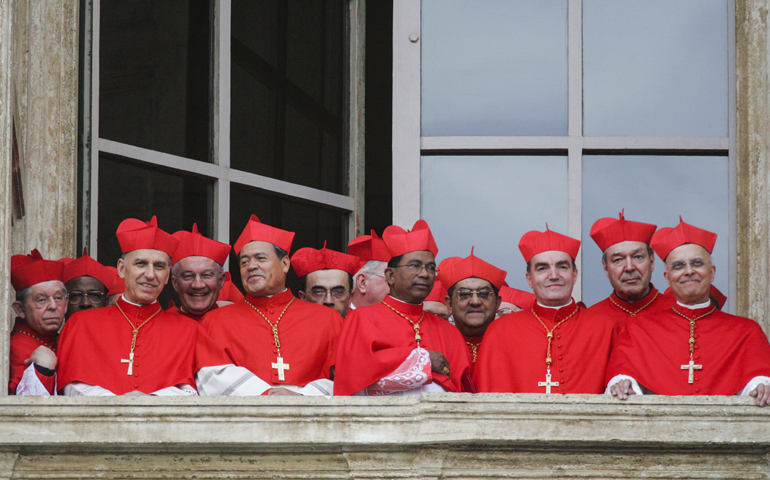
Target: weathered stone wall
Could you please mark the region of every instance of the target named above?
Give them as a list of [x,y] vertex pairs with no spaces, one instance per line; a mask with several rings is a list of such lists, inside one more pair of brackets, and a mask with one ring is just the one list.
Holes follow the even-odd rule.
[[601,395],[480,394],[429,394],[419,398],[210,398],[7,398],[0,400],[0,467],[0,478],[468,478],[711,478],[770,479],[770,465],[768,461],[770,409],[757,408],[749,397],[638,397],[626,403]]

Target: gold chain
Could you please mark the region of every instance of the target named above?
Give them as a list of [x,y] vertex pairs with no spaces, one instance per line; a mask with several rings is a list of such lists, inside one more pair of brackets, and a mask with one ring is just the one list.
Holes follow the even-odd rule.
[[472,363],[476,364],[475,363],[477,358],[478,349],[480,344],[479,343],[475,343],[468,341],[466,341],[467,346],[469,347],[472,353]]
[[410,318],[387,303],[383,300],[383,304],[402,317],[408,321],[412,326],[415,332],[415,340],[419,349],[420,345],[421,337],[420,330],[420,325],[424,317],[424,308],[420,318],[416,324]]
[[116,303],[116,305],[123,316],[128,322],[131,326],[133,330],[133,336],[130,353],[133,354],[138,335],[140,329],[163,310],[158,305],[158,310],[150,316],[147,320],[137,327],[135,327],[121,307],[119,303]]
[[550,372],[550,366],[552,362],[551,353],[551,348],[553,333],[558,327],[572,317],[579,311],[579,307],[576,306],[576,310],[556,324],[553,329],[549,331],[545,324],[535,312],[533,306],[530,311],[545,329],[547,333],[546,337],[548,342],[547,348],[546,363]]
[[711,310],[704,314],[692,319],[672,307],[673,312],[689,321],[690,327],[689,350],[690,348],[690,360],[693,361],[695,340],[694,333],[696,321],[701,319],[713,313],[716,309],[715,305]]
[[24,331],[20,330],[13,330],[12,333],[20,333],[28,336],[38,341],[53,351],[56,352],[56,346],[53,346],[42,340],[36,336]]
[[261,312],[257,308],[257,307],[244,298],[244,302],[249,305],[253,309],[261,316],[262,316],[271,328],[274,336],[274,341],[276,346],[277,352],[277,357],[281,357],[280,351],[281,345],[279,338],[278,327],[279,323],[291,304],[293,303],[295,297],[292,296],[291,300],[288,303],[282,312],[279,316],[275,324],[272,324],[267,317]]
[[639,309],[635,311],[629,310],[618,304],[613,298],[611,294],[609,298],[612,304],[618,308],[631,316],[634,316],[651,305],[655,300],[658,296],[660,292],[656,291],[655,295],[653,297],[649,302]]

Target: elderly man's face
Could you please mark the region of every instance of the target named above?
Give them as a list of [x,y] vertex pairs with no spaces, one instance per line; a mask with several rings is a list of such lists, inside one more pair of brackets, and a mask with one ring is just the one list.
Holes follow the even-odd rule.
[[385,272],[390,289],[390,294],[396,298],[405,302],[416,304],[421,303],[430,294],[435,280],[436,270],[434,255],[428,251],[415,251],[403,255],[398,266],[394,268],[387,268]]
[[31,294],[24,302],[14,301],[12,306],[17,315],[34,331],[42,335],[51,336],[56,335],[63,323],[67,306],[67,290],[60,281],[48,281],[36,284],[31,287]]
[[693,244],[684,244],[672,250],[665,259],[666,269],[664,276],[677,300],[684,304],[693,305],[710,301],[710,287],[715,275],[715,267],[711,262],[711,256],[708,251],[699,245]]
[[335,269],[327,269],[309,273],[306,277],[306,291],[298,291],[299,298],[310,302],[327,306],[336,310],[345,318],[350,304],[351,295],[349,281],[350,277],[347,272]]
[[466,278],[456,283],[451,296],[447,297],[447,303],[451,310],[456,326],[464,336],[482,336],[491,322],[495,319],[496,313],[501,303],[501,299],[495,292],[489,281],[478,278]]
[[562,306],[568,304],[571,300],[572,291],[577,279],[578,272],[574,265],[572,258],[566,253],[561,251],[546,251],[532,257],[530,261],[530,271],[526,273],[527,282],[537,297],[537,301],[546,306]]
[[246,244],[239,253],[240,273],[243,285],[247,293],[257,296],[264,296],[277,294],[285,290],[285,280],[290,267],[290,260],[287,254],[283,259],[279,259],[271,243],[260,241],[253,241]]
[[523,310],[523,309],[514,304],[509,302],[501,301],[500,305],[496,313],[496,318],[498,318],[508,314],[517,312]]
[[608,248],[605,252],[603,266],[606,274],[617,295],[626,300],[633,302],[643,297],[649,292],[652,273],[654,269],[654,256],[649,254],[647,245],[641,242],[631,241],[624,241]]
[[127,300],[136,304],[145,305],[153,303],[160,294],[170,275],[170,258],[168,254],[159,250],[151,249],[139,249],[127,253],[124,258],[118,259],[118,274],[125,279],[126,290],[124,294]]
[[190,256],[182,259],[173,267],[172,284],[179,296],[181,310],[199,316],[204,314],[211,310],[216,304],[219,293],[224,283],[224,274],[221,267],[211,258],[200,256]]
[[107,303],[107,288],[98,279],[88,276],[80,276],[72,279],[65,284],[69,295],[68,307],[66,313],[66,319],[78,311],[104,307]]

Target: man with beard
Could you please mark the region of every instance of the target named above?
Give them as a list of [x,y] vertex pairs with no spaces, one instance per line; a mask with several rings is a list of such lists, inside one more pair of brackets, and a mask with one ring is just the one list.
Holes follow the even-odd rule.
[[38,250],[33,250],[30,255],[14,255],[11,259],[11,282],[16,292],[16,299],[11,306],[17,315],[10,339],[10,366],[9,395],[54,395],[57,344],[58,332],[63,322],[67,305],[67,291],[61,280],[63,268],[63,263],[43,259]]
[[574,262],[580,247],[579,241],[546,229],[545,232],[531,231],[524,235],[518,245],[527,264],[526,278],[538,301],[529,310],[508,314],[493,322],[484,335],[474,369],[474,382],[479,392],[545,393],[579,393],[598,394],[604,391],[604,377],[609,356],[620,327],[613,319],[590,311],[573,300],[572,295],[578,272]]
[[172,278],[172,284],[179,297],[180,303],[179,307],[171,307],[167,311],[171,313],[177,313],[198,321],[208,312],[217,308],[217,301],[225,280],[223,266],[227,260],[231,249],[230,245],[219,242],[205,237],[198,232],[197,224],[194,224],[191,232],[179,231],[173,235],[179,242],[178,246],[172,259],[173,265],[171,272]]
[[607,372],[607,391],[622,400],[633,394],[686,395],[746,395],[756,397],[756,404],[761,407],[770,403],[770,345],[760,326],[753,320],[728,314],[717,309],[710,299],[710,289],[716,269],[710,258],[718,235],[682,222],[680,217],[680,224],[674,228],[660,228],[651,239],[651,246],[666,265],[665,277],[677,302],[663,311],[646,313],[634,322],[628,322],[612,353]]
[[77,259],[65,258],[58,260],[64,264],[62,281],[64,282],[68,292],[68,306],[66,314],[68,320],[75,312],[107,306],[107,295],[108,289],[112,283],[115,273],[111,268],[103,265],[89,256],[86,247],[82,256]]
[[193,372],[197,324],[189,318],[165,312],[156,300],[168,281],[171,261],[179,241],[157,227],[157,220],[154,216],[149,223],[130,218],[121,222],[116,233],[123,254],[118,261],[118,273],[125,281],[125,291],[114,306],[78,312],[69,319],[61,333],[60,350],[59,387],[65,395],[86,396],[141,395],[195,395]]
[[295,252],[291,260],[292,266],[300,279],[300,288],[297,296],[303,300],[332,308],[338,311],[342,317],[346,317],[350,303],[353,277],[359,263],[358,257],[327,249],[325,244],[321,250],[310,248],[303,248]]
[[453,263],[448,267],[442,268],[438,276],[440,281],[444,284],[449,285],[445,299],[447,307],[451,310],[455,325],[463,336],[470,353],[472,366],[476,363],[479,346],[487,329],[494,319],[501,302],[499,290],[505,283],[506,272],[478,258],[471,252],[470,256]]
[[608,298],[592,306],[590,311],[612,317],[623,323],[643,312],[656,312],[669,307],[674,302],[671,297],[661,294],[650,281],[654,268],[654,255],[649,243],[656,229],[656,225],[627,221],[621,211],[619,219],[603,218],[593,224],[590,234],[603,253],[602,264],[605,272],[614,290]]
[[465,385],[470,385],[468,375],[470,364],[465,342],[457,329],[445,320],[424,311],[422,303],[432,289],[436,271],[435,256],[438,250],[427,223],[420,219],[410,232],[396,226],[389,226],[383,233],[383,238],[392,257],[385,272],[390,290],[389,295],[379,304],[355,309],[347,318],[341,334],[336,363],[335,395],[419,395],[423,392],[463,391]]

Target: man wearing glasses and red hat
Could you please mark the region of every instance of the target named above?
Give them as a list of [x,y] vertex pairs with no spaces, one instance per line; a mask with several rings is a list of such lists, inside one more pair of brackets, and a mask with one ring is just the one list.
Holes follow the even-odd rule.
[[435,256],[438,250],[427,223],[420,219],[410,232],[396,226],[389,226],[383,233],[383,238],[392,257],[385,272],[391,293],[379,304],[357,308],[346,319],[340,339],[336,364],[335,395],[419,395],[423,392],[463,391],[470,385],[469,374],[470,364],[468,352],[462,336],[457,329],[445,320],[424,310],[422,303],[432,289],[436,273]]
[[296,395],[329,396],[333,394],[332,371],[342,319],[337,310],[296,298],[284,283],[291,265],[289,255],[295,233],[261,223],[253,214],[234,246],[239,259],[241,280],[248,295],[240,301],[211,311],[201,320],[196,353],[196,378],[200,395],[252,396],[257,395]]
[[602,218],[593,224],[590,234],[603,253],[602,264],[605,272],[614,290],[608,298],[592,306],[591,311],[616,318],[620,322],[624,323],[643,312],[653,312],[668,308],[673,302],[672,298],[659,292],[650,281],[654,268],[654,254],[649,244],[656,229],[655,225],[626,220],[621,212],[618,219],[610,218]]
[[546,232],[532,231],[524,235],[518,244],[527,264],[526,278],[536,297],[536,303],[528,309],[503,316],[493,322],[484,335],[474,369],[474,382],[479,392],[545,393],[573,393],[598,394],[603,392],[606,367],[614,340],[620,329],[619,324],[610,318],[592,312],[571,298],[578,272],[574,262],[580,247],[580,241],[546,229]]
[[470,256],[452,263],[447,267],[443,267],[438,275],[439,281],[448,286],[445,302],[451,312],[455,325],[463,336],[470,353],[472,367],[476,362],[479,346],[487,329],[495,318],[501,302],[499,291],[505,283],[506,272],[476,257],[472,251]]
[[623,400],[634,394],[653,393],[663,395],[747,395],[756,397],[757,406],[770,404],[770,345],[760,326],[753,320],[724,313],[711,303],[710,288],[716,269],[710,258],[717,238],[716,234],[685,223],[680,219],[680,224],[674,228],[661,228],[652,237],[651,246],[663,261],[666,268],[664,275],[677,302],[663,311],[644,314],[636,322],[628,322],[612,353],[607,372],[607,392]]
[[291,259],[291,264],[298,276],[300,282],[299,299],[333,308],[338,311],[343,318],[346,316],[350,305],[353,276],[357,269],[359,262],[359,257],[327,249],[325,245],[321,250],[310,248],[303,248],[294,253]]
[[62,331],[60,342],[59,388],[67,395],[103,396],[118,395],[195,395],[193,371],[197,324],[189,318],[163,311],[157,299],[169,278],[171,263],[178,241],[158,227],[154,216],[149,223],[135,219],[125,219],[115,232],[124,255],[118,261],[118,273],[125,281],[125,291],[114,306],[78,312],[70,318]]
[[11,282],[16,292],[16,299],[11,306],[17,315],[10,339],[10,370],[9,393],[13,395],[41,395],[45,396],[55,394],[55,370],[57,363],[57,339],[59,330],[63,324],[67,302],[67,292],[62,280],[63,263],[43,259],[38,250],[33,250],[30,255],[14,255],[11,259]]
[[107,267],[90,257],[86,247],[82,256],[77,259],[65,258],[59,260],[64,265],[62,281],[64,282],[69,294],[66,320],[79,311],[104,307],[107,303],[107,292],[113,281],[116,270],[112,267]]

